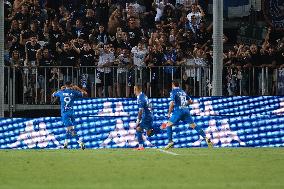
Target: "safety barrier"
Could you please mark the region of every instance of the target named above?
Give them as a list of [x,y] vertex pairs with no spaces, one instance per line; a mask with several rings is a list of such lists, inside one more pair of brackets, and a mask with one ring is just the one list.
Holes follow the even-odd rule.
[[[26,105],[24,109],[30,109],[35,107],[31,105],[53,105],[58,103],[55,98],[50,97],[52,93],[57,90],[68,80],[85,88],[88,92],[90,97],[133,97],[133,85],[142,83],[144,92],[150,97],[168,97],[171,89],[171,80],[175,79],[179,80],[183,88],[189,95],[196,96],[211,96],[212,88],[212,67],[192,65],[193,66],[147,67],[140,68],[136,67],[127,68],[113,67],[106,68],[86,66],[76,67],[59,66],[31,67],[5,67],[5,97],[6,111],[10,111],[10,115],[20,107]],[[231,67],[224,67],[223,96],[254,95],[284,95],[284,69],[280,69],[264,67],[251,67],[247,68]],[[50,106],[45,108],[51,108]]]

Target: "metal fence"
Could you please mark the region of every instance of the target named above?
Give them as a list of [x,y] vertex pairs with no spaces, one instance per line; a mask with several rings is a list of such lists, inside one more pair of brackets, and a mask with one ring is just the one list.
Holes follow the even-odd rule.
[[[57,66],[49,67],[5,67],[5,105],[14,111],[16,105],[22,105],[57,104],[58,102],[50,95],[57,90],[67,81],[71,81],[75,84],[87,89],[89,97],[133,97],[133,87],[136,83],[142,85],[145,93],[150,97],[168,97],[171,89],[171,81],[175,79],[179,80],[182,86],[187,93],[193,96],[211,96],[212,87],[211,83],[212,69],[207,66],[178,66],[156,67],[86,67],[78,67]],[[279,69],[264,67],[251,67],[247,68],[229,67],[225,67],[223,71],[223,95],[283,95],[284,81],[284,69]]]

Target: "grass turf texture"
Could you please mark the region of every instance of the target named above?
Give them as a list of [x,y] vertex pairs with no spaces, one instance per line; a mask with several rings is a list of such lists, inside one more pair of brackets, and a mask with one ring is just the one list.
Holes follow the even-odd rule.
[[131,149],[123,149],[79,150],[0,150],[0,189],[71,189],[80,188],[87,189],[91,188],[102,189],[108,189],[112,188],[119,189],[147,188],[160,189],[181,189],[186,188],[197,189],[201,188],[212,189],[249,189],[284,188],[284,148],[228,148],[210,149],[202,148],[200,149],[174,149],[170,151],[180,154],[176,156],[164,153],[154,149],[147,149],[144,151],[134,151]]

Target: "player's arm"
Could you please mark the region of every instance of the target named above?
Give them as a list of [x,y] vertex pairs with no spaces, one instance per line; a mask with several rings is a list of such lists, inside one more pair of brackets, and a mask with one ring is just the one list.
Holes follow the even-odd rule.
[[139,125],[140,122],[142,118],[143,110],[143,104],[142,99],[139,99],[138,101],[138,105],[139,111],[138,109],[138,114],[136,122],[136,126]]
[[169,107],[168,114],[168,116],[169,118],[174,108],[174,101],[171,101]]
[[143,108],[139,108],[138,114],[136,122],[136,124],[137,126],[140,122],[142,118],[143,110]]
[[83,95],[83,96],[87,96],[88,93],[83,89],[75,85],[72,87],[74,90],[80,91]]
[[170,94],[170,98],[171,100],[169,106],[168,113],[168,117],[170,117],[173,110],[174,109],[175,95],[172,91]]
[[59,91],[55,91],[52,95],[52,97],[59,97],[59,94],[61,90],[57,90]]
[[187,94],[186,98],[188,101],[189,106],[190,105],[193,104],[193,101]]

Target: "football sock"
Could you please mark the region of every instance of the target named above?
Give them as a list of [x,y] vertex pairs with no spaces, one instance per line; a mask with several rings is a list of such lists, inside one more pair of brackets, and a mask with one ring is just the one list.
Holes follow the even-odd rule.
[[172,142],[172,126],[168,126],[167,129],[168,142]]
[[70,131],[68,130],[67,129],[65,136],[65,140],[69,141],[67,140],[70,139],[72,136]]
[[139,144],[143,144],[143,140],[142,133],[141,131],[137,131],[137,136],[138,142]]
[[74,129],[71,129],[70,132],[72,136],[73,137],[74,137],[79,144],[83,142],[82,141],[79,137],[79,136]]
[[64,140],[64,145],[66,145],[67,147],[69,140],[67,139]]
[[200,126],[196,125],[195,129],[198,133],[200,135],[204,138],[206,138],[205,132],[204,131]]
[[154,126],[153,128],[154,134],[158,134],[162,131],[161,130],[160,126]]

